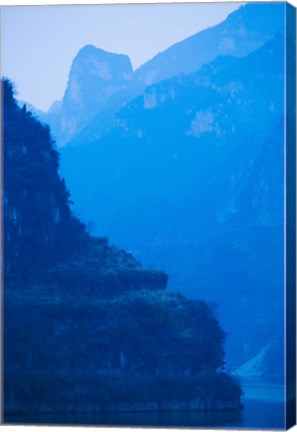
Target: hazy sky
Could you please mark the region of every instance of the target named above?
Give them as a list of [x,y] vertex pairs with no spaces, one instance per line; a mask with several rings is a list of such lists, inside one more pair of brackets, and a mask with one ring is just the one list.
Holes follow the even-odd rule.
[[222,21],[232,11],[239,7],[240,3],[190,3],[186,4],[148,4],[77,6],[14,6],[1,8],[1,39],[2,67],[1,74],[8,77],[15,82],[19,99],[32,103],[36,108],[47,110],[54,100],[61,99],[65,90],[71,62],[81,47],[87,44],[92,44],[107,51],[129,55],[134,68],[138,67],[156,54],[173,44],[207,27]]

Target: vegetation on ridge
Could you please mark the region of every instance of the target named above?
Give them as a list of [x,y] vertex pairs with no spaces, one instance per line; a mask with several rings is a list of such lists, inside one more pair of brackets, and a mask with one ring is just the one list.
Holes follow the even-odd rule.
[[84,226],[71,212],[69,194],[64,182],[58,174],[58,156],[47,127],[42,125],[24,108],[19,108],[14,100],[12,84],[3,80],[4,108],[4,246],[5,259],[4,320],[4,409],[5,414],[27,412],[90,411],[148,409],[150,403],[156,409],[239,409],[241,390],[239,384],[223,372],[225,335],[206,302],[188,300],[183,295],[164,292],[168,276],[161,271],[143,269],[131,254],[110,245],[105,238],[94,238],[88,234]]

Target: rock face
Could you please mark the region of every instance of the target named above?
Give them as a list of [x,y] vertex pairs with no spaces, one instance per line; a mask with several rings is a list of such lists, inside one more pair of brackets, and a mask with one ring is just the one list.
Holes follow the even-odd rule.
[[112,96],[122,91],[130,84],[133,72],[130,60],[127,56],[109,53],[91,45],[87,45],[81,49],[73,61],[70,71],[67,87],[62,101],[57,107],[57,103],[48,112],[49,117],[45,119],[50,121],[53,127],[53,131],[60,145],[62,145],[77,133],[97,114],[106,106]]
[[[223,371],[225,335],[206,302],[190,300],[179,294],[165,292],[168,276],[164,272],[145,268],[129,253],[108,244],[107,238],[92,237],[81,222],[72,214],[68,192],[65,183],[58,174],[58,156],[47,127],[39,123],[25,107],[19,108],[14,98],[11,82],[3,81],[4,105],[4,257],[4,412],[5,420],[19,423],[19,414],[27,414],[30,422],[37,423],[39,413],[53,413],[50,422],[56,423],[55,413],[103,412],[107,411],[201,409],[240,409],[241,386]],[[101,71],[105,79],[110,76],[104,67]]]

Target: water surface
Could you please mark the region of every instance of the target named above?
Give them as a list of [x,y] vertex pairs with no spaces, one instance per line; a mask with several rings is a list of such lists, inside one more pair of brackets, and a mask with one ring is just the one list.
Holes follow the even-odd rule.
[[241,381],[245,392],[243,400],[244,407],[241,411],[220,412],[216,411],[212,412],[157,412],[135,413],[104,413],[86,414],[82,413],[76,414],[30,414],[14,416],[5,416],[4,420],[6,424],[41,424],[72,425],[131,426],[164,427],[194,428],[195,427],[208,428],[225,428],[266,429],[284,429],[285,425],[284,392],[284,386],[280,383],[268,383],[255,378]]

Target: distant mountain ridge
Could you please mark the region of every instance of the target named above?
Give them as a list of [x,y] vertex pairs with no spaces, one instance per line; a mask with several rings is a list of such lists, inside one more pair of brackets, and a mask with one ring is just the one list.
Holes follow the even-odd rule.
[[[83,47],[76,56],[71,67],[67,87],[62,101],[47,113],[42,116],[42,120],[50,124],[56,138],[58,146],[64,146],[74,138],[73,144],[78,145],[86,140],[96,139],[113,126],[116,112],[134,98],[145,90],[146,86],[180,74],[186,74],[195,72],[203,65],[213,60],[218,56],[232,55],[238,57],[245,56],[267,42],[283,26],[281,10],[282,3],[262,4],[255,4],[251,3],[240,8],[231,14],[221,23],[211,28],[202,31],[170,47],[157,55],[133,72],[130,61],[127,56],[109,53],[90,45]],[[109,76],[106,70],[115,72]],[[108,81],[108,85],[103,89],[102,85]]]
[[283,25],[280,18],[281,4],[249,3],[230,14],[222,23],[202,31],[182,41],[177,43],[160,53],[140,67],[135,73],[135,78],[143,82],[147,85],[163,80],[182,73],[188,74],[196,71],[204,64],[208,63],[218,56],[223,56],[230,55],[238,57],[245,56],[254,51],[269,40]]

